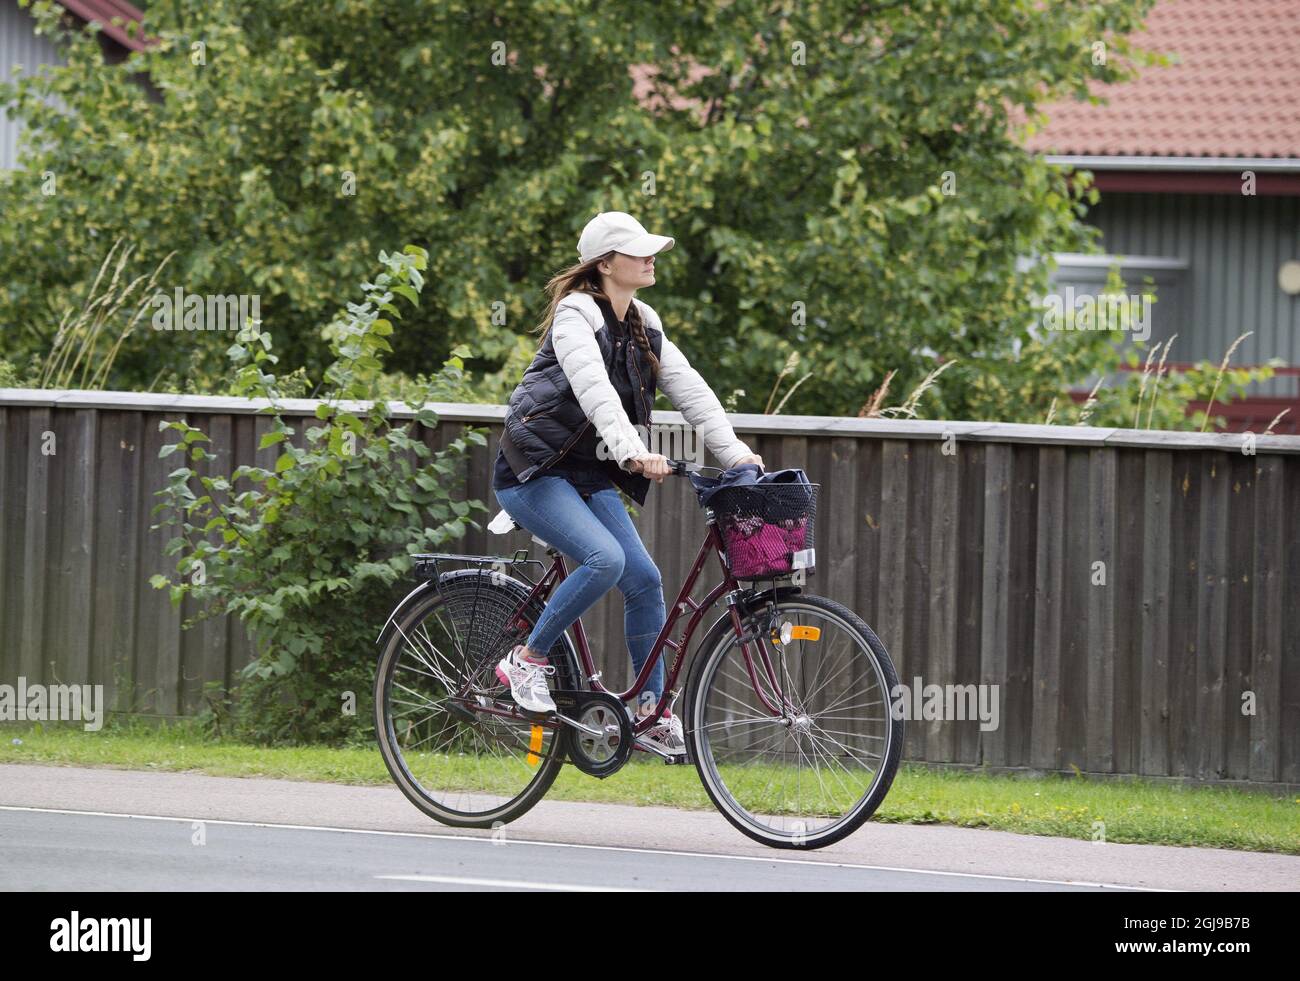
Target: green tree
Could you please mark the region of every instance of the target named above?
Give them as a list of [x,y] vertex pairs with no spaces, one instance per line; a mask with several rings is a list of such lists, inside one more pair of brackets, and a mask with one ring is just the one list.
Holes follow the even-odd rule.
[[[429,283],[420,309],[394,344],[398,366],[432,373],[457,344],[470,344],[483,398],[501,399],[536,342],[528,332],[542,308],[541,283],[575,258],[576,232],[596,210],[625,209],[678,241],[658,262],[660,284],[644,296],[662,312],[666,329],[721,392],[745,389],[734,408],[759,412],[793,350],[811,376],[788,401],[784,411],[854,414],[891,368],[904,391],[942,363],[957,360],[928,396],[934,415],[1014,418],[1021,407],[991,400],[977,380],[991,371],[1045,405],[1099,338],[1065,337],[1046,366],[1020,357],[1048,271],[1021,258],[1090,247],[1080,184],[1022,150],[1016,136],[1045,103],[1127,75],[1136,58],[1125,36],[1139,26],[1152,0],[883,0],[879,2],[630,4],[437,2],[162,0],[150,4],[144,28],[159,43],[111,67],[84,33],[68,37],[66,68],[0,88],[34,138],[19,170],[0,192],[0,320],[16,363],[41,346],[112,240],[129,233],[148,269],[171,250],[174,282],[195,293],[258,293],[288,366],[306,365],[315,377],[329,355],[316,327],[330,318],[330,285],[360,279],[376,242],[417,241],[429,249]],[[130,384],[189,364],[190,346],[139,342],[122,352],[114,371]],[[43,0],[32,5],[43,31],[54,31],[57,9]],[[633,65],[652,65],[641,102],[633,98]],[[146,75],[163,96],[153,100],[137,80]],[[40,193],[44,174],[55,176],[57,194]],[[222,343],[194,335],[218,357]]]

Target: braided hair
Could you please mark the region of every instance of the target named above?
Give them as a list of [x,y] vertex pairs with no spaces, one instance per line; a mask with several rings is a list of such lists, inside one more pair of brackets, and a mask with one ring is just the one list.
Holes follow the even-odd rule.
[[626,316],[626,323],[629,331],[634,340],[652,366],[652,381],[658,377],[660,368],[658,359],[652,349],[645,331],[645,327],[635,303],[630,303]]

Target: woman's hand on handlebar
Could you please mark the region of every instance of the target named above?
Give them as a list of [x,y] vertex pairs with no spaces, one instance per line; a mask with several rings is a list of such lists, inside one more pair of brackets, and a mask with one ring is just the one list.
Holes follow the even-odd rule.
[[665,476],[671,473],[669,462],[665,456],[658,454],[647,454],[628,460],[627,469],[635,473],[639,472],[661,484]]

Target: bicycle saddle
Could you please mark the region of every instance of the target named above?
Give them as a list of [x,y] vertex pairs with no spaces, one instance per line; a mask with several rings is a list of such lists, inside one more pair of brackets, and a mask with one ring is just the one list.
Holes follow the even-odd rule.
[[[488,525],[488,530],[496,534],[507,534],[515,530],[525,530],[502,508]],[[531,535],[531,539],[548,549],[550,544],[535,535]]]
[[488,525],[488,530],[496,534],[506,534],[519,528],[518,524],[514,520],[504,509],[501,509]]

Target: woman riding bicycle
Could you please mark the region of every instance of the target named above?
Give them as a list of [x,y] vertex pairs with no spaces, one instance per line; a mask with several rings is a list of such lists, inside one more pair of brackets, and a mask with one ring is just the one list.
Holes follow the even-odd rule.
[[[649,234],[632,215],[611,210],[589,220],[578,241],[579,262],[554,276],[546,285],[550,305],[538,328],[547,333],[510,399],[492,483],[498,502],[515,522],[578,564],[555,590],[529,637],[498,662],[497,674],[519,706],[531,711],[554,711],[545,676],[553,671],[545,656],[569,626],[615,585],[624,596],[625,635],[634,670],[639,673],[666,618],[661,576],[623,505],[619,489],[642,506],[651,479],[661,483],[669,471],[666,457],[649,451],[641,434],[649,434],[656,389],[662,390],[725,468],[763,461],[735,434],[715,393],[664,333],[655,310],[635,296],[638,289],[654,285],[654,255],[672,248],[674,238]],[[671,754],[685,752],[681,720],[669,711],[645,735]],[[660,660],[640,697],[640,713],[650,715],[663,693],[664,671]]]

